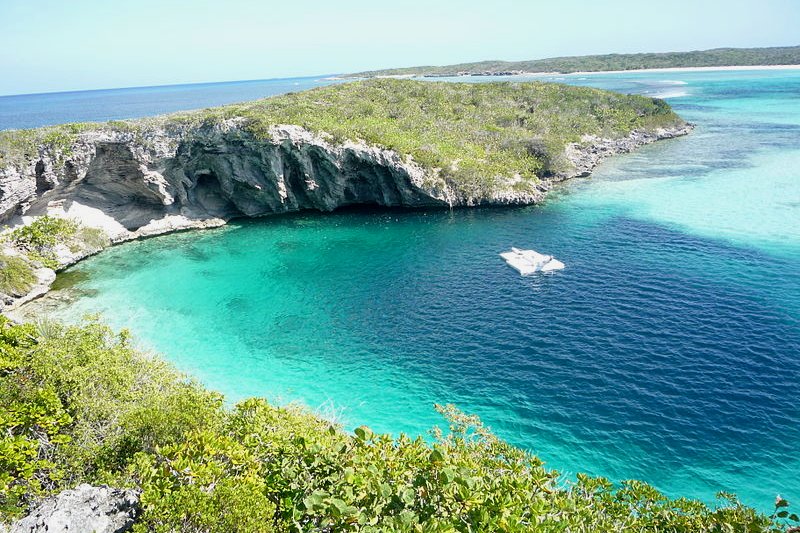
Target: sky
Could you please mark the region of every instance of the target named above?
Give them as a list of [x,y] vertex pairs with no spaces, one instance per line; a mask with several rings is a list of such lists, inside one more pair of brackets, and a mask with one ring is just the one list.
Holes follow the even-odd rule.
[[800,0],[482,0],[396,0],[391,2],[356,0],[260,0],[0,0],[0,95],[106,88],[320,75],[405,66],[444,64],[492,59],[519,60],[568,55],[695,50],[719,47],[783,46],[800,44]]

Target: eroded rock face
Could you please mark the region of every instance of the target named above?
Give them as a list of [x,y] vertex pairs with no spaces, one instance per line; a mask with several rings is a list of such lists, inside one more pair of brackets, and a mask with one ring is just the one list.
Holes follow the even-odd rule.
[[572,144],[567,147],[565,155],[574,167],[574,171],[560,177],[563,179],[576,176],[588,176],[597,165],[605,159],[613,155],[630,152],[640,146],[660,140],[686,135],[691,132],[694,126],[690,123],[670,129],[657,129],[653,131],[634,131],[629,136],[618,139],[606,139],[590,135],[584,136],[581,142]]
[[85,214],[92,209],[110,219],[105,225],[114,241],[140,236],[137,232],[156,233],[159,226],[175,230],[176,224],[193,227],[241,216],[257,216],[309,209],[328,211],[352,204],[370,204],[386,206],[446,206],[450,201],[446,184],[409,160],[392,151],[357,143],[331,144],[323,137],[296,126],[275,126],[266,139],[255,138],[233,120],[213,126],[169,131],[156,128],[143,134],[102,131],[81,133],[65,163],[60,163],[58,155],[43,153],[26,168],[10,167],[0,170],[0,218],[7,220],[14,215],[36,216],[49,213],[70,215],[89,225],[99,225]]
[[85,483],[72,490],[67,490],[53,497],[45,499],[30,515],[12,524],[9,533],[59,533],[63,532],[76,533],[118,533],[128,531],[132,528],[138,512],[139,498],[137,491],[116,489],[105,486],[95,487]]
[[[113,243],[185,229],[217,227],[236,217],[251,217],[310,209],[328,211],[345,206],[362,204],[392,207],[445,207],[485,205],[525,205],[539,202],[553,183],[575,176],[586,176],[605,158],[658,140],[687,134],[693,127],[688,124],[652,131],[635,131],[623,138],[609,139],[589,136],[567,147],[563,155],[571,168],[535,183],[519,175],[496,179],[493,188],[471,193],[447,183],[436,169],[424,169],[408,157],[387,149],[356,142],[332,143],[325,134],[315,134],[299,126],[285,125],[272,126],[265,138],[257,138],[242,127],[242,119],[236,118],[205,126],[187,125],[143,126],[135,131],[99,129],[81,132],[66,153],[53,153],[51,148],[40,147],[38,157],[0,167],[0,221],[12,225],[31,222],[35,216],[50,215],[72,218],[88,228],[100,228]],[[0,295],[0,308],[4,313],[48,291],[55,273],[47,269],[36,269],[37,283],[27,295]],[[100,249],[83,247],[77,250],[61,249],[57,255],[58,268],[65,268]]]
[[[242,127],[241,119],[232,119],[210,126],[153,126],[138,132],[99,130],[81,132],[67,155],[43,151],[27,164],[0,168],[0,221],[14,221],[13,216],[53,214],[71,216],[89,226],[102,227],[115,242],[177,229],[218,225],[233,217],[250,217],[309,209],[328,211],[344,206],[362,204],[398,207],[531,204],[540,201],[549,185],[546,181],[535,187],[520,187],[523,177],[515,176],[499,181],[495,188],[472,197],[449,186],[436,169],[423,169],[410,158],[389,150],[357,142],[331,143],[326,136],[291,125],[274,126],[265,138],[257,138]],[[568,147],[565,155],[576,169],[551,177],[554,181],[589,172],[603,158],[659,139],[687,133],[686,127],[652,132],[633,132],[630,136],[615,140],[592,138]]]

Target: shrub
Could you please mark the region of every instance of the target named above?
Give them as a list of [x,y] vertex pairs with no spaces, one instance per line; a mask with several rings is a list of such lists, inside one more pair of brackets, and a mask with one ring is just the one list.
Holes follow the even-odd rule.
[[465,415],[452,406],[438,407],[450,427],[432,432],[432,440],[377,434],[362,426],[350,434],[297,406],[276,407],[261,399],[248,399],[233,407],[225,407],[220,396],[206,391],[161,362],[133,350],[127,332],[117,334],[91,318],[79,327],[16,325],[0,319],[0,512],[5,519],[21,514],[34,499],[84,481],[141,487],[143,510],[134,531],[246,531],[478,532],[489,531],[784,531],[795,518],[779,498],[773,516],[764,516],[725,494],[713,508],[693,500],[668,498],[644,483],[630,480],[618,486],[605,479],[579,475],[575,483],[564,482],[533,455],[505,443],[485,428],[477,417]]
[[29,291],[36,281],[36,277],[30,264],[24,259],[20,257],[0,253],[0,293],[13,296],[20,296],[25,294]]
[[53,248],[59,243],[73,236],[77,232],[78,226],[76,222],[62,218],[42,215],[29,224],[19,227],[11,232],[10,238],[15,245],[28,252],[30,259],[42,262],[45,266],[55,269],[58,265]]
[[109,238],[105,231],[99,228],[83,226],[79,226],[77,233],[78,241],[91,250],[100,250],[108,247],[111,243]]
[[270,526],[274,517],[274,506],[266,496],[266,480],[259,475],[260,465],[254,455],[241,443],[228,436],[210,431],[198,431],[190,434],[181,443],[160,447],[152,454],[141,453],[132,467],[143,488],[142,505],[145,511],[143,521],[136,525],[136,531],[202,531],[226,533],[233,531],[259,533],[273,530]]
[[39,216],[31,223],[13,230],[8,236],[14,245],[27,252],[31,260],[40,262],[48,268],[56,269],[60,266],[55,251],[55,247],[60,244],[64,244],[74,253],[84,250],[91,252],[106,248],[110,243],[109,238],[102,229],[83,226],[74,220],[50,216]]

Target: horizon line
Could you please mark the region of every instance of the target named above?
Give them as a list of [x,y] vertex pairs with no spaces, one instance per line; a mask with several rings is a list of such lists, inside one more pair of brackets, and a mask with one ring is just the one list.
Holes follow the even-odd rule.
[[88,89],[77,89],[22,93],[0,94],[0,98],[12,97],[33,96],[63,94],[106,91],[118,91],[136,89],[143,89],[173,87],[201,85],[218,85],[232,83],[251,83],[269,81],[275,81],[299,79],[310,79],[314,78],[321,79],[343,75],[340,73],[336,74],[333,73],[329,74],[324,74],[301,76],[292,76],[268,78],[233,80],[212,81],[194,82],[174,83],[154,84],[150,85],[96,88]]
[[[707,52],[722,50],[751,50],[785,48],[799,48],[800,44],[747,47],[720,46],[711,48],[661,52],[617,52],[554,56],[522,60],[488,59],[473,61],[435,65],[416,65],[401,67],[388,67],[371,69],[345,73],[344,72],[301,76],[285,76],[269,78],[173,83],[165,83],[148,85],[83,89],[62,90],[22,93],[0,94],[0,98],[11,97],[32,96],[75,93],[86,92],[157,88],[199,85],[212,85],[230,83],[243,83],[282,80],[320,78],[346,76],[356,76],[361,74],[391,70],[399,70],[419,68],[442,68],[470,64],[475,64],[487,62],[519,63],[560,59],[606,56],[661,54]],[[767,66],[765,65],[736,65],[740,66]],[[536,72],[536,74],[547,74],[550,72]],[[631,69],[631,71],[650,69]],[[564,74],[562,73],[552,72],[552,74]],[[673,67],[679,69],[685,67]]]

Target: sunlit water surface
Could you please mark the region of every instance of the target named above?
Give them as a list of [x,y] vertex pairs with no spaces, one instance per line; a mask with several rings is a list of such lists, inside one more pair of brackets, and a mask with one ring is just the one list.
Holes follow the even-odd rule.
[[[572,181],[535,208],[409,212],[348,212],[329,215],[308,214],[234,223],[222,229],[165,236],[114,248],[70,270],[59,282],[67,288],[36,304],[58,318],[72,320],[99,311],[113,326],[130,328],[141,342],[234,401],[255,394],[281,402],[300,401],[352,427],[364,423],[380,431],[422,433],[440,421],[431,404],[449,402],[478,415],[500,435],[567,472],[585,471],[615,479],[642,478],[669,494],[712,499],[719,490],[736,491],[744,501],[766,510],[777,493],[800,500],[800,170],[800,71],[570,76],[559,81],[667,97],[680,114],[698,125],[689,137],[661,142],[605,163],[591,179]],[[513,245],[534,248],[562,259],[568,267],[555,275],[521,278],[496,255]]]

